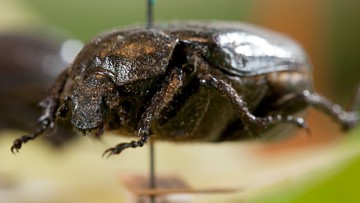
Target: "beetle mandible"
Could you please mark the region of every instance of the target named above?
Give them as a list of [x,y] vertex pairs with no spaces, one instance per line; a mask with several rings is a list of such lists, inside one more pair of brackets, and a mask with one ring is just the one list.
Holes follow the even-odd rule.
[[[234,140],[241,140],[246,138],[263,137],[277,127],[299,127],[307,129],[306,122],[301,117],[301,113],[307,106],[312,106],[330,116],[345,130],[355,127],[359,120],[359,113],[357,109],[360,99],[360,87],[356,93],[354,104],[347,111],[313,91],[311,68],[308,58],[300,46],[286,36],[248,24],[225,22],[199,22],[181,23],[175,22],[167,24],[160,24],[151,29],[139,26],[106,33],[97,37],[84,47],[70,67],[59,75],[47,95],[40,103],[43,113],[39,119],[39,127],[31,134],[22,136],[14,141],[11,151],[17,152],[25,142],[36,138],[49,128],[54,127],[56,117],[71,117],[71,123],[75,129],[86,135],[101,136],[105,129],[118,129],[122,135],[137,135],[139,140],[119,144],[105,151],[103,155],[111,155],[118,154],[127,148],[134,148],[143,146],[153,134],[155,139],[177,141],[204,141],[212,142]],[[281,137],[289,133],[277,133],[272,137]]]

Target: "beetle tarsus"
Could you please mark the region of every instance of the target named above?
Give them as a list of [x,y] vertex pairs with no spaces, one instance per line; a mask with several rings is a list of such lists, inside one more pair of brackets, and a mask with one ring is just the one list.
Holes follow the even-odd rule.
[[24,135],[19,138],[15,140],[11,148],[12,153],[19,152],[20,147],[21,148],[23,143],[25,143],[30,140],[34,140],[46,130],[49,128],[53,128],[55,124],[54,122],[55,112],[59,105],[59,101],[60,95],[64,87],[67,80],[68,76],[67,70],[64,70],[57,78],[53,86],[50,88],[48,96],[45,97],[40,103],[40,105],[43,109],[43,113],[38,122],[39,126],[34,132],[28,135]]
[[277,115],[265,117],[265,121],[269,123],[267,124],[271,124],[270,125],[279,123],[283,122],[284,123],[288,123],[296,125],[298,128],[302,128],[306,130],[309,130],[308,126],[304,119],[299,117],[295,117],[291,115],[283,116],[280,114]]
[[147,139],[144,139],[142,138],[137,141],[132,141],[128,143],[121,143],[112,148],[107,149],[103,154],[102,157],[104,157],[108,158],[113,155],[117,155],[121,153],[124,150],[128,148],[134,148],[141,147],[146,143]]
[[22,144],[28,142],[29,140],[33,140],[37,138],[40,135],[47,129],[50,127],[52,128],[54,126],[54,122],[53,120],[48,118],[44,118],[43,120],[40,120],[39,125],[40,123],[40,127],[38,127],[34,133],[28,135],[24,135],[19,138],[18,138],[15,140],[14,140],[11,150],[13,154],[18,153],[22,146]]
[[355,94],[353,101],[348,111],[345,110],[340,106],[333,103],[324,97],[315,92],[311,92],[306,90],[300,95],[300,99],[304,100],[307,104],[321,111],[329,116],[333,119],[338,123],[340,124],[343,131],[347,131],[353,128],[358,124],[360,117],[359,112],[355,108],[359,106],[360,100],[360,88],[358,88],[358,90]]
[[264,117],[257,117],[249,122],[247,124],[247,129],[256,137],[261,137],[260,132],[267,129],[272,126],[276,125],[280,123],[287,123],[292,124],[298,127],[299,128],[306,130],[307,134],[310,135],[311,133],[309,128],[306,122],[303,118],[297,117],[295,117],[291,115],[284,116],[280,114],[276,114],[278,115],[272,115]]

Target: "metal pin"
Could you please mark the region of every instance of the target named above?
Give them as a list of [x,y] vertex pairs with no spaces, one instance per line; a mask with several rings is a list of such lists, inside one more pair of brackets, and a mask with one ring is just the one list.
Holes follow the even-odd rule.
[[[155,165],[154,142],[151,140],[150,139],[149,147],[150,147],[149,151],[150,159],[150,165],[149,170],[150,168],[149,181],[149,185],[150,189],[155,189],[156,187]],[[155,0],[147,0],[147,28],[150,29],[152,28],[153,24],[153,5],[154,7]],[[155,195],[151,195],[150,197],[150,201],[151,203],[155,203],[156,199],[156,197]]]

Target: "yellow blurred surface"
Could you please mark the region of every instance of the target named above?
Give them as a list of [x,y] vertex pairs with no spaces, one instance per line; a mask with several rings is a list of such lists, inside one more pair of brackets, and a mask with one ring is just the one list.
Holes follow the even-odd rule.
[[[27,202],[52,202],[124,202],[124,188],[121,182],[121,177],[132,175],[146,175],[148,171],[148,147],[134,150],[127,150],[123,154],[106,159],[101,157],[102,151],[124,140],[123,138],[107,135],[101,141],[92,139],[88,137],[82,137],[60,151],[51,149],[40,140],[30,142],[24,145],[19,154],[11,155],[10,148],[14,136],[8,136],[13,133],[20,136],[21,132],[3,132],[0,136],[0,203]],[[245,200],[253,198],[267,188],[291,185],[305,178],[312,178],[317,179],[323,176],[323,171],[334,171],[334,173],[341,168],[341,163],[360,153],[358,145],[343,147],[343,140],[331,144],[311,146],[295,149],[289,149],[274,153],[270,153],[265,149],[272,144],[249,143],[195,144],[156,143],[156,166],[158,174],[173,174],[181,178],[194,188],[229,188],[242,189],[238,192],[233,194],[211,195],[201,195],[195,196],[194,202],[227,202],[223,200]]]

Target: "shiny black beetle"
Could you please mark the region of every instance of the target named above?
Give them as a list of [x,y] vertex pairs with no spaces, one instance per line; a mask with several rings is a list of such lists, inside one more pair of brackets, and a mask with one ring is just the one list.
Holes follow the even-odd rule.
[[[79,53],[71,67],[60,74],[47,95],[40,103],[43,113],[39,120],[39,126],[35,132],[21,137],[15,140],[11,150],[18,151],[24,143],[35,138],[49,128],[53,128],[56,117],[66,117],[70,113],[72,126],[84,134],[101,135],[105,129],[119,129],[122,135],[137,135],[140,139],[127,143],[122,143],[105,151],[103,155],[119,154],[123,149],[143,146],[153,134],[156,139],[176,141],[207,141],[212,142],[241,139],[262,136],[281,123],[289,123],[307,129],[306,122],[298,115],[308,106],[312,106],[329,115],[345,130],[355,127],[359,120],[359,112],[352,107],[357,106],[360,90],[356,94],[356,101],[349,111],[345,111],[339,106],[332,103],[312,90],[311,66],[306,55],[299,45],[286,37],[268,30],[245,24],[222,22],[207,23],[195,22],[193,23],[173,23],[155,26],[151,29],[136,27],[110,32],[95,38]],[[276,138],[284,133],[275,133]]]

